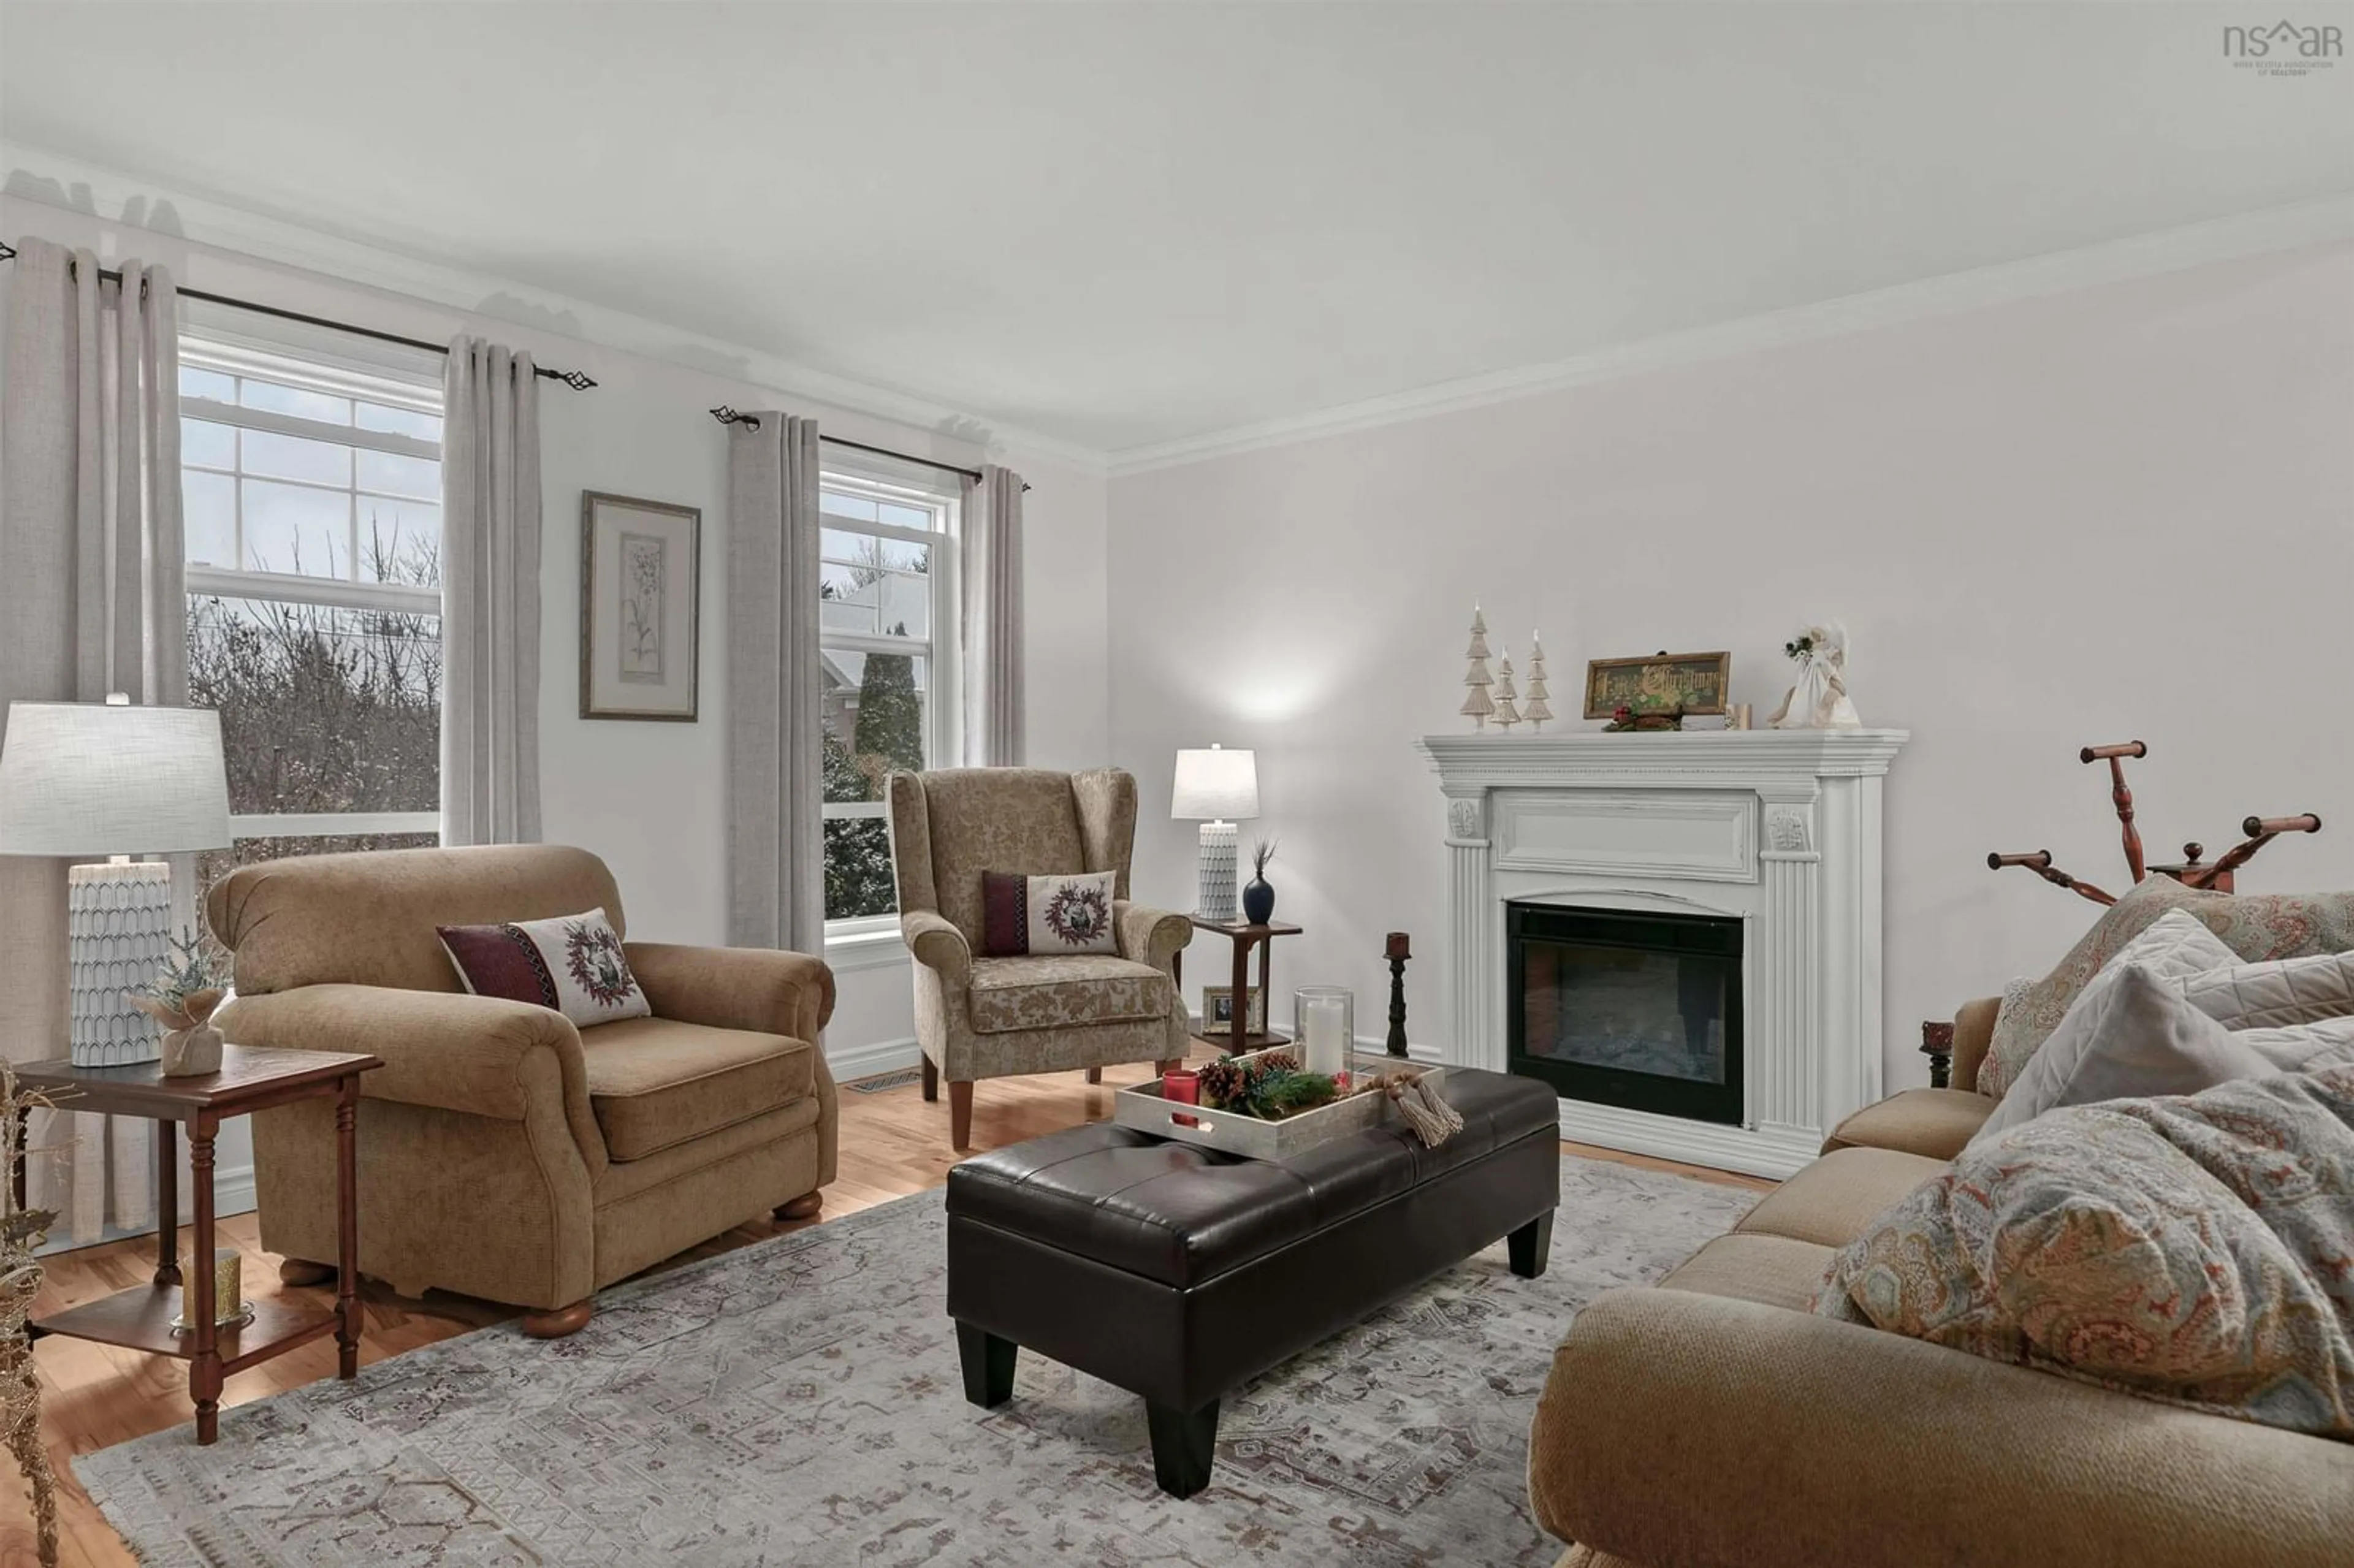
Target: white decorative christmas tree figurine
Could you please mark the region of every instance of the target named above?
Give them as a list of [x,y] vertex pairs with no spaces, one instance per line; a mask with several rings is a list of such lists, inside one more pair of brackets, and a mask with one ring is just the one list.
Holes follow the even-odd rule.
[[1488,692],[1492,681],[1486,663],[1490,652],[1486,643],[1484,618],[1476,603],[1467,658],[1469,663],[1464,680],[1468,694],[1458,712],[1474,718],[1476,731],[1484,729],[1487,716],[1496,711]]
[[1521,707],[1521,716],[1532,724],[1532,733],[1542,734],[1542,724],[1553,717],[1547,704],[1546,674],[1541,640],[1532,632],[1524,705]]
[[1512,725],[1521,722],[1522,716],[1515,705],[1516,696],[1512,682],[1512,669],[1508,649],[1500,659],[1500,676],[1493,692],[1493,715],[1495,722],[1508,733]]

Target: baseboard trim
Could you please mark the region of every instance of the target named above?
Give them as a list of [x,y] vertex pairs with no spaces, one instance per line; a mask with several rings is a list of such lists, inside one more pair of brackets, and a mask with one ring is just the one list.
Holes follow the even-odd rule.
[[913,1037],[840,1046],[827,1045],[825,1054],[828,1065],[838,1083],[915,1067],[921,1062],[921,1050]]
[[[255,1211],[258,1207],[254,1168],[249,1165],[215,1170],[215,1209],[217,1221]],[[135,1229],[122,1228],[109,1223],[99,1237],[83,1242],[52,1233],[52,1239],[37,1251],[36,1255],[46,1256],[155,1234],[156,1226],[152,1224]],[[179,1191],[183,1213],[178,1223],[182,1227],[192,1224],[192,1193],[185,1175]]]

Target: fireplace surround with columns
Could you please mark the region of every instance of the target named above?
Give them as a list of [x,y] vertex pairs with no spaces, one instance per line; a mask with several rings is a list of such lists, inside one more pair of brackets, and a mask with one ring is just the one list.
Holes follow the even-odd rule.
[[[1582,1142],[1771,1177],[1788,1176],[1813,1159],[1828,1128],[1882,1094],[1882,785],[1908,731],[1586,732],[1540,737],[1431,736],[1419,744],[1441,777],[1449,864],[1447,975],[1450,1027],[1439,1054],[1449,1063],[1547,1076],[1560,1090],[1562,1136]],[[1738,955],[1738,973],[1691,1040],[1692,1067],[1643,1061],[1638,1053],[1608,1059],[1598,1077],[1585,1065],[1555,1069],[1547,1043],[1512,1039],[1511,1028],[1541,1014],[1549,1036],[1558,1012],[1601,1004],[1564,980],[1555,1004],[1553,967],[1537,991],[1513,955],[1527,933],[1554,929],[1641,932],[1648,927],[1722,932],[1721,951]],[[1644,1085],[1681,1075],[1733,1081],[1719,1109],[1666,1115]],[[1632,984],[1642,962],[1693,964],[1691,959],[1628,959],[1610,984]],[[1715,1071],[1710,1050],[1738,1052],[1728,1072]],[[1545,921],[1547,910],[1567,912],[1569,923]],[[1698,1006],[1687,978],[1684,1009]]]

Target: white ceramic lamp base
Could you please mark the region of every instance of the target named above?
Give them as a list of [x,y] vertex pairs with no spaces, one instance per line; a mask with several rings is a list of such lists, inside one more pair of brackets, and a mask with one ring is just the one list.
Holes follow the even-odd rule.
[[163,1055],[158,1027],[154,1020],[132,1005],[125,993],[152,980],[169,955],[171,930],[170,866],[165,862],[79,863],[69,868],[69,1055],[75,1066],[126,1065],[158,1060]]
[[1228,922],[1237,918],[1236,891],[1238,829],[1232,821],[1213,821],[1202,823],[1198,832],[1198,870],[1196,911],[1204,920]]

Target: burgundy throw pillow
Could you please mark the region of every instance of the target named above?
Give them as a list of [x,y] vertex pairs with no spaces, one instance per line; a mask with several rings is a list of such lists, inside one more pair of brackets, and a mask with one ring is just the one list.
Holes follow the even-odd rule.
[[982,957],[1000,957],[1118,953],[1112,907],[1116,874],[1110,871],[1090,874],[1033,876],[984,871]]
[[548,1007],[582,1027],[651,1014],[651,1008],[628,965],[620,938],[601,907],[578,915],[529,922],[435,927],[467,991]]

